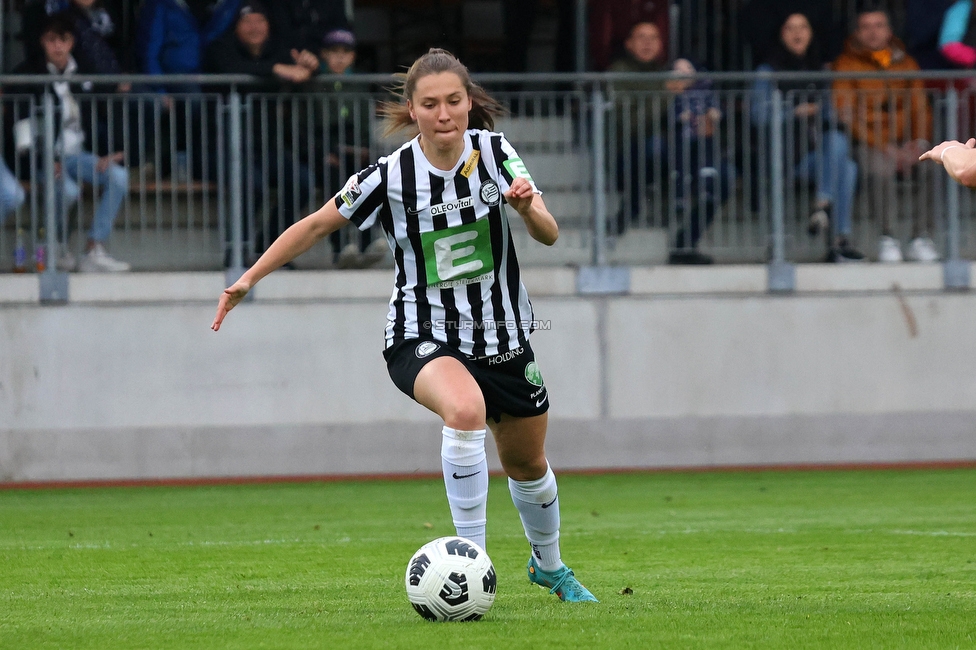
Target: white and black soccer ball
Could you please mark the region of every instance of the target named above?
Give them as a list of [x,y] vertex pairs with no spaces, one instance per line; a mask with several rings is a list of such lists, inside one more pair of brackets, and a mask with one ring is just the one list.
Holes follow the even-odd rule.
[[407,596],[414,609],[425,619],[433,621],[469,621],[478,620],[493,606],[496,590],[496,574],[490,558],[482,548],[472,541],[462,537],[450,536],[434,540],[421,547],[408,562],[405,578]]

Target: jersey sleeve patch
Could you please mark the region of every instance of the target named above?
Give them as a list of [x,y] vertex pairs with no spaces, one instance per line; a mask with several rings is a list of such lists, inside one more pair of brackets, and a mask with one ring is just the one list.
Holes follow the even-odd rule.
[[353,175],[348,180],[338,195],[340,199],[347,207],[351,208],[354,204],[362,195],[362,191],[359,184],[357,175]]
[[523,178],[531,182],[533,180],[524,163],[520,158],[511,158],[504,161],[503,165],[513,179],[518,177]]

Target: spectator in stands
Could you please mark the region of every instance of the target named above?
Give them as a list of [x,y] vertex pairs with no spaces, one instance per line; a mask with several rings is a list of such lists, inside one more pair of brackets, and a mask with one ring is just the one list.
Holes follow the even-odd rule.
[[283,83],[301,84],[309,80],[313,73],[317,73],[320,65],[317,57],[306,50],[300,51],[296,48],[289,48],[285,42],[272,38],[271,34],[268,8],[259,0],[244,0],[239,9],[233,29],[210,45],[206,50],[205,67],[208,72],[234,74],[247,74],[265,78],[269,82],[262,85],[265,90],[280,89]]
[[[777,126],[792,135],[792,162],[798,179],[816,184],[816,200],[809,224],[810,234],[816,234],[830,222],[833,227],[833,236],[827,258],[828,262],[862,261],[865,256],[850,245],[851,221],[858,171],[857,164],[852,160],[847,136],[839,130],[831,117],[832,107],[827,82],[789,81],[772,82],[758,78],[753,88],[751,115],[753,125],[767,134],[770,128],[773,87],[781,91],[785,100],[783,111],[784,124]],[[765,63],[756,69],[760,72],[805,72],[824,71],[826,63],[821,55],[812,25],[808,17],[801,13],[791,13],[781,23],[780,38]]]
[[[627,205],[623,207],[616,226],[617,233],[622,233],[628,224],[636,221],[640,213],[641,187],[656,180],[654,172],[661,172],[660,161],[655,166],[651,155],[660,149],[660,136],[666,127],[666,122],[656,118],[655,113],[645,98],[652,102],[659,97],[644,95],[650,91],[664,91],[664,80],[654,81],[642,79],[635,81],[613,81],[613,90],[621,98],[626,97],[630,107],[626,129],[621,129],[621,135],[630,139],[621,143],[621,154],[618,160],[618,189],[627,191]],[[624,43],[625,54],[614,61],[608,68],[608,72],[643,73],[662,73],[668,70],[663,40],[658,26],[651,22],[638,22],[633,25]],[[639,158],[645,155],[645,176],[641,178]],[[624,152],[629,149],[630,155],[625,158]]]
[[844,39],[844,26],[835,17],[833,3],[822,0],[750,0],[739,13],[739,24],[742,35],[749,48],[753,65],[757,65],[766,62],[778,46],[783,17],[796,13],[806,16],[818,38],[821,54],[827,61],[832,60],[841,53]]
[[334,29],[351,30],[345,11],[345,0],[275,0],[269,4],[271,10],[270,19],[274,36],[300,50],[315,51],[320,47],[326,34]]
[[[24,190],[11,169],[14,164],[14,148],[6,145],[3,150],[3,157],[0,157],[0,227],[2,227],[8,216],[20,207],[24,202],[26,198]],[[4,124],[8,124],[10,119],[7,109],[7,105],[3,103],[0,107],[0,115]],[[11,143],[9,137],[3,137],[4,145]]]
[[0,158],[0,227],[2,227],[8,216],[22,205],[25,200],[25,193],[17,179],[4,160]]
[[942,56],[954,66],[961,68],[976,68],[976,11],[973,11],[973,4],[971,0],[961,0],[952,4],[945,13],[940,28],[938,39],[938,45]]
[[75,20],[74,36],[76,41],[73,56],[101,74],[117,74],[125,71],[125,51],[122,34],[118,28],[119,14],[105,5],[102,0],[36,0],[26,5],[23,12],[23,33],[25,53],[25,59],[36,59],[44,55],[39,43],[39,31],[46,17],[57,13],[66,12]]
[[[193,74],[201,73],[205,48],[226,33],[236,18],[242,0],[145,0],[139,11],[137,20],[136,57],[143,73],[154,75]],[[164,176],[185,165],[190,176],[197,179],[213,178],[216,155],[208,158],[202,152],[215,148],[216,119],[211,105],[194,96],[202,89],[198,84],[171,84],[166,87],[159,85],[154,89],[162,94],[161,103],[165,113],[162,117],[161,172]]]
[[[633,25],[623,44],[625,52],[623,56],[618,57],[609,67],[607,71],[616,72],[662,72],[668,69],[666,62],[666,52],[664,46],[665,41],[659,27],[653,22],[640,21]],[[644,81],[638,82],[615,82],[615,88],[633,90],[659,90],[663,88],[663,83],[650,89]]]
[[[690,59],[675,60],[672,70],[675,76],[665,81],[614,82],[614,91],[641,92],[668,91],[663,97],[667,104],[663,111],[656,111],[640,97],[632,96],[629,129],[631,134],[629,167],[620,158],[618,179],[622,186],[628,176],[630,188],[627,204],[618,220],[618,231],[622,231],[629,219],[632,223],[640,213],[641,186],[670,178],[680,221],[668,260],[672,264],[711,264],[712,258],[696,249],[700,238],[712,221],[718,208],[728,197],[735,173],[722,154],[715,133],[722,116],[717,96],[710,81],[694,79],[696,68]],[[624,45],[627,54],[613,63],[609,70],[614,72],[662,72],[668,69],[664,62],[663,40],[655,23],[642,22],[633,25]],[[642,165],[645,173],[644,177],[639,176]]]
[[940,33],[946,11],[954,4],[954,0],[905,0],[905,38],[908,51],[922,69],[946,69],[951,67],[949,61],[945,58],[940,50]]
[[150,74],[193,74],[201,71],[203,52],[209,44],[224,34],[233,23],[237,15],[241,0],[145,0],[139,13],[137,42],[139,58],[143,72]]
[[[128,189],[128,172],[119,163],[124,155],[119,151],[97,154],[86,148],[86,143],[97,148],[93,132],[93,98],[77,98],[76,93],[89,94],[103,90],[89,83],[71,83],[72,75],[93,74],[72,56],[75,39],[73,35],[74,22],[70,16],[62,13],[46,18],[39,35],[44,57],[26,61],[15,69],[15,74],[52,75],[51,86],[56,97],[55,120],[55,170],[58,177],[58,221],[61,228],[66,230],[66,211],[80,196],[80,182],[92,183],[102,189],[80,268],[84,272],[109,272],[128,271],[131,265],[111,258],[103,245],[109,238]],[[22,151],[23,169],[30,170],[31,158],[27,149],[38,136],[37,129],[28,126],[29,142],[15,142]],[[39,101],[47,87],[46,83],[27,88]],[[68,254],[58,265],[73,267],[74,261]],[[33,172],[33,181],[42,178],[36,168]]]
[[[315,139],[328,149],[326,160],[329,177],[329,187],[325,189],[325,194],[336,193],[348,177],[369,165],[370,117],[367,105],[345,94],[349,89],[344,81],[338,79],[324,83],[323,90],[332,95],[325,103],[316,104],[326,112],[315,120],[322,130]],[[333,233],[330,237],[336,266],[340,268],[368,268],[385,258],[388,247],[383,239],[372,239],[372,228],[351,234],[354,240],[342,247],[340,232]],[[356,57],[356,38],[350,30],[336,29],[325,34],[320,52],[321,65],[320,73],[326,75],[351,75]]]
[[[73,54],[80,64],[98,74],[119,74],[130,71],[122,66],[121,39],[118,35],[113,17],[101,4],[101,0],[48,0],[49,5],[65,5],[64,13],[74,21],[75,46]],[[109,102],[106,108],[112,114],[111,129],[98,133],[99,143],[106,148],[111,148],[110,144],[126,142],[127,134],[132,147],[127,153],[131,165],[142,163],[134,154],[141,151],[151,160],[154,149],[154,138],[147,137],[154,132],[154,122],[155,114],[151,103],[135,99]],[[116,86],[117,93],[128,93],[133,89],[131,83],[121,83]],[[126,121],[123,106],[128,103],[128,121]],[[141,136],[142,146],[136,146]]]
[[[232,31],[212,43],[206,51],[205,67],[208,72],[231,74],[248,74],[263,78],[265,83],[248,87],[249,91],[260,92],[286,91],[309,80],[319,67],[318,57],[305,50],[301,51],[271,37],[269,10],[260,0],[244,0],[239,9],[237,19]],[[287,132],[281,141],[277,137],[279,124],[287,130],[291,122],[287,115],[279,111],[278,102],[262,102],[259,109],[264,114],[254,116],[251,144],[254,158],[243,162],[250,167],[244,178],[250,179],[255,205],[262,204],[264,186],[274,187],[280,184],[288,189],[278,193],[278,200],[268,218],[268,226],[256,231],[255,249],[259,253],[295,220],[297,212],[310,198],[309,171],[302,163],[295,163],[295,156],[287,148],[292,139]],[[292,189],[294,183],[298,184],[298,197]],[[287,102],[280,110],[288,111]]]
[[717,95],[709,80],[695,79],[692,75],[700,71],[689,59],[681,58],[675,61],[673,67],[674,76],[666,82],[666,89],[673,95],[670,105],[668,129],[674,133],[675,150],[669,153],[666,138],[660,139],[660,154],[667,161],[674,183],[680,223],[668,260],[670,264],[712,264],[712,258],[697,249],[701,236],[713,221],[717,211],[728,198],[735,173],[721,151],[717,131],[723,116]]
[[[893,35],[887,11],[869,7],[857,14],[855,30],[845,43],[845,51],[834,61],[833,70],[840,72],[891,72],[890,79],[838,79],[833,83],[834,98],[840,120],[846,125],[857,144],[857,158],[860,165],[876,183],[889,183],[898,176],[910,175],[918,163],[920,154],[928,149],[931,130],[931,116],[922,81],[899,79],[896,73],[919,70],[917,62],[906,53],[904,44]],[[933,261],[939,258],[933,242],[927,234],[930,217],[926,211],[919,211],[914,215],[913,238],[906,253],[909,259],[916,261]],[[885,262],[897,262],[902,260],[901,246],[892,233],[888,210],[882,210],[878,260]]]
[[[590,47],[594,69],[602,71],[607,69],[611,62],[626,55],[629,50],[625,41],[630,39],[633,26],[639,23],[650,23],[656,26],[661,43],[662,60],[667,61],[669,29],[669,12],[671,3],[666,0],[601,0],[597,2],[591,2],[589,10],[589,25]],[[574,3],[564,3],[570,6]]]

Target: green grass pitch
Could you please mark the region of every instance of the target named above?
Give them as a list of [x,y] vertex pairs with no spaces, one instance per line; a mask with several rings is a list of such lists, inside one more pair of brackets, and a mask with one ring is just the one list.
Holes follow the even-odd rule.
[[406,562],[417,548],[434,537],[453,533],[440,480],[359,481],[192,487],[138,487],[0,491],[0,648],[688,648],[976,648],[976,469],[949,469],[560,475],[563,558],[602,602],[585,605],[566,604],[526,581],[527,546],[504,480],[492,478],[489,504],[488,549],[498,573],[498,600],[483,621],[439,625],[423,621],[407,604],[403,582]]

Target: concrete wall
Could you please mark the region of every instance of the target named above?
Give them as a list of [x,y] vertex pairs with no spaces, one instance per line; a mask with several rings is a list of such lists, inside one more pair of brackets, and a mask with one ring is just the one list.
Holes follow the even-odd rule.
[[[536,332],[533,341],[552,398],[549,457],[558,468],[646,467],[798,463],[886,462],[976,459],[976,294],[942,292],[939,265],[801,267],[794,296],[767,295],[764,266],[633,269],[629,295],[588,297],[577,294],[573,269],[529,270],[526,280],[540,319],[551,322],[551,330]],[[1,482],[366,473],[439,472],[439,426],[436,418],[398,392],[388,378],[381,354],[390,272],[274,273],[256,288],[255,299],[232,312],[219,334],[208,330],[223,280],[220,274],[135,274],[119,277],[72,276],[70,305],[36,305],[36,279],[0,276],[0,478]]]

